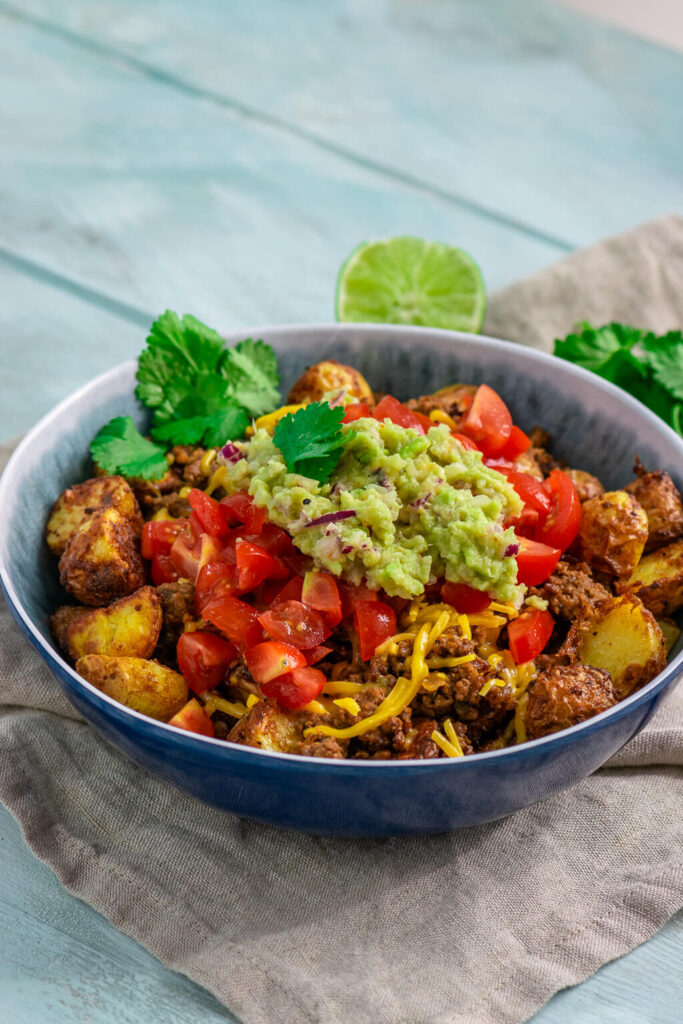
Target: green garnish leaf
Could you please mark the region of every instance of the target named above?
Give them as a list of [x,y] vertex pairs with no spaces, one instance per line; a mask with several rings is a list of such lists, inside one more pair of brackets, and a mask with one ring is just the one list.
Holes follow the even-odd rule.
[[620,387],[642,402],[678,432],[682,434],[683,388],[683,336],[680,331],[672,331],[662,336],[626,325],[615,323],[596,328],[583,322],[576,331],[563,339],[556,339],[554,351],[556,355],[592,371]]
[[229,381],[217,374],[204,373],[193,379],[175,379],[169,384],[163,403],[156,410],[152,435],[154,439],[172,444],[203,444],[211,446],[219,446],[232,439],[242,436],[250,420],[246,410],[231,397],[231,386]]
[[262,341],[248,338],[238,344],[235,348],[227,350],[224,371],[229,377],[233,396],[252,416],[260,416],[270,411],[280,403],[280,395],[277,387],[280,379],[277,361],[274,351]]
[[166,474],[168,467],[164,449],[142,436],[129,416],[115,418],[102,427],[90,445],[90,452],[95,462],[108,473],[153,480],[158,480]]
[[181,316],[167,309],[152,325],[147,341],[147,346],[140,354],[138,363],[136,396],[151,409],[162,404],[169,384],[183,375],[194,376],[203,372],[217,372],[226,356],[225,340],[215,331],[190,315]]
[[348,432],[344,435],[340,426],[346,412],[343,406],[332,407],[326,402],[314,402],[292,414],[288,414],[277,422],[273,436],[274,443],[282,453],[289,472],[296,473],[323,483],[327,482],[342,456],[342,451]]

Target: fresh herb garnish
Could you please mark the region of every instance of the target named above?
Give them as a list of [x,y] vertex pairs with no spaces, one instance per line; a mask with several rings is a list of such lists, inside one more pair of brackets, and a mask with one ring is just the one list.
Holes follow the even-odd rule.
[[273,441],[283,455],[288,471],[308,477],[322,483],[327,482],[342,456],[342,449],[348,434],[344,435],[340,427],[345,413],[344,406],[332,407],[326,402],[314,402],[292,414],[288,414],[277,422],[273,436]]
[[678,330],[659,336],[647,331],[616,323],[596,328],[586,323],[578,324],[577,331],[562,339],[556,339],[554,351],[556,355],[592,371],[627,391],[646,405],[679,433],[683,433],[683,334]]
[[91,443],[90,452],[96,463],[109,474],[122,474],[129,477],[157,480],[164,476],[168,469],[165,450],[142,436],[129,415],[113,419],[103,427]]

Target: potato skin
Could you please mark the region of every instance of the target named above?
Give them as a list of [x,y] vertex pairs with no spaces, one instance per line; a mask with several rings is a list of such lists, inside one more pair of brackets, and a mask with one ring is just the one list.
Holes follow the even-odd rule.
[[666,659],[664,636],[653,614],[632,594],[612,598],[599,605],[592,614],[573,623],[561,653],[574,653],[583,664],[609,672],[615,692],[621,700],[651,680],[665,667]]
[[162,604],[154,587],[146,586],[102,609],[67,606],[58,609],[51,618],[51,625],[56,641],[69,659],[75,661],[88,654],[148,658],[156,647],[162,624]]
[[122,476],[99,476],[64,490],[53,507],[46,528],[46,540],[51,552],[58,557],[62,555],[69,540],[92,515],[109,507],[115,508],[129,523],[134,532],[139,535],[142,529],[142,516],[132,488]]
[[167,721],[188,702],[188,688],[183,676],[155,661],[132,657],[110,657],[92,654],[80,658],[75,665],[76,671],[99,690],[126,706],[157,720]]
[[292,404],[301,404],[319,401],[327,392],[345,388],[348,395],[358,401],[364,401],[374,406],[374,396],[372,390],[363,375],[356,369],[333,360],[326,360],[310,366],[289,391],[288,402]]
[[605,493],[585,501],[582,506],[581,525],[577,541],[581,557],[595,569],[605,571],[617,577],[630,576],[639,560],[648,537],[648,522],[646,513],[634,497],[622,489]]
[[577,469],[567,469],[566,472],[576,487],[579,499],[582,504],[591,499],[599,496],[605,493],[603,485],[598,478],[585,471]]
[[145,573],[139,549],[139,541],[128,519],[122,516],[116,508],[109,506],[85,519],[80,527],[68,542],[59,562],[60,581],[67,591],[83,604],[100,607],[134,592],[145,584]]
[[299,717],[282,709],[274,700],[260,701],[242,718],[237,722],[227,736],[228,741],[259,748],[270,751],[289,752],[295,751],[303,735],[303,727]]
[[644,552],[648,553],[667,544],[683,535],[683,501],[670,475],[664,470],[641,475],[624,489],[633,495],[647,513],[649,533]]
[[671,615],[683,606],[683,539],[660,548],[642,558],[628,579],[618,584],[617,588],[620,593],[635,594],[652,613],[657,616]]

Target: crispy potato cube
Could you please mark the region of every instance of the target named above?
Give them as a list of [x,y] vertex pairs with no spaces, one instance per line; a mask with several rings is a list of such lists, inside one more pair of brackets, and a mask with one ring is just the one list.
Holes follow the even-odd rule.
[[258,701],[245,716],[238,721],[227,736],[228,741],[272,751],[291,752],[296,748],[303,735],[303,727],[300,717],[281,708],[274,700]]
[[604,487],[597,477],[585,471],[576,469],[569,469],[565,471],[575,485],[581,503],[604,494]]
[[627,486],[626,490],[633,495],[645,511],[648,519],[649,534],[645,549],[646,553],[667,544],[683,535],[683,503],[681,496],[669,474],[663,470],[642,475]]
[[139,542],[128,518],[123,517],[115,507],[109,506],[85,519],[80,527],[68,542],[59,562],[60,581],[67,591],[83,604],[100,607],[133,592],[145,584],[145,573],[139,549]]
[[681,630],[673,620],[668,618],[664,618],[657,620],[664,637],[666,655],[669,655],[678,641],[681,633]]
[[92,653],[81,658],[75,664],[76,671],[99,690],[128,707],[152,718],[165,721],[171,718],[184,706],[188,699],[188,687],[182,675],[162,665],[156,661],[133,657],[109,657]]
[[622,489],[605,493],[583,502],[580,532],[577,538],[582,557],[594,568],[608,572],[618,577],[630,576],[642,555],[648,534],[648,522],[646,513],[634,497]]
[[46,530],[46,541],[52,553],[57,556],[62,555],[70,538],[74,535],[87,519],[97,512],[109,507],[115,508],[130,524],[135,533],[139,534],[142,529],[142,518],[139,507],[132,489],[122,476],[107,476],[94,478],[66,489],[57,500],[49,517]]
[[666,660],[664,636],[652,613],[633,595],[625,595],[605,601],[590,615],[574,623],[565,644],[566,648],[573,648],[582,664],[609,671],[615,691],[621,699],[648,682],[664,668]]
[[308,368],[290,390],[288,402],[292,404],[310,403],[320,400],[325,393],[344,388],[349,396],[358,401],[364,401],[374,405],[374,395],[364,376],[356,369],[333,360],[325,360]]
[[619,592],[636,594],[645,606],[656,616],[670,615],[683,606],[683,539],[664,547],[660,548],[642,558],[628,579],[618,585]]
[[51,619],[51,625],[56,641],[70,660],[75,661],[88,654],[148,658],[154,650],[158,640],[162,623],[162,603],[154,587],[146,586],[102,609],[67,606],[58,609]]

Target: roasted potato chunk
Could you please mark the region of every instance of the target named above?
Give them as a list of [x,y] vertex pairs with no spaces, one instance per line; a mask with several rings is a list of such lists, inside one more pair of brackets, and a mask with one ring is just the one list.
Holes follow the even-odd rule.
[[270,751],[291,752],[295,750],[303,735],[303,726],[300,716],[284,710],[274,701],[258,701],[245,716],[238,721],[227,736],[228,741],[259,748]]
[[604,494],[604,488],[601,482],[594,476],[586,471],[575,469],[567,469],[566,472],[575,485],[578,494],[579,500],[582,504],[591,499]]
[[60,496],[54,506],[47,523],[46,534],[47,543],[52,553],[57,556],[62,555],[69,540],[92,515],[106,508],[115,508],[138,535],[142,529],[142,518],[139,507],[132,489],[122,476],[106,476],[94,478],[66,489]]
[[609,708],[618,701],[608,672],[579,663],[574,664],[554,666],[540,673],[530,687],[524,719],[527,737],[533,739],[569,728]]
[[625,595],[605,601],[590,615],[573,624],[564,647],[574,650],[583,664],[609,672],[618,698],[623,699],[636,689],[646,684],[664,668],[666,660],[664,636],[652,613],[633,595]]
[[661,548],[643,557],[628,579],[618,585],[619,592],[636,594],[645,606],[656,616],[670,615],[683,606],[683,539]]
[[648,519],[648,538],[645,548],[646,553],[667,544],[683,535],[683,503],[681,496],[669,474],[664,471],[643,474],[627,486],[626,490],[633,495],[645,511]]
[[188,701],[188,688],[183,676],[153,660],[131,657],[114,657],[92,654],[79,659],[75,666],[77,672],[102,692],[128,707],[152,718],[165,721],[174,716]]
[[374,405],[374,395],[368,383],[361,373],[353,367],[342,364],[334,360],[325,360],[308,368],[291,389],[287,401],[292,404],[310,403],[318,401],[328,392],[346,388],[348,396],[358,401],[364,401]]
[[67,591],[83,604],[99,607],[132,593],[145,584],[145,573],[139,549],[139,542],[128,518],[122,516],[116,508],[109,506],[85,519],[77,531],[69,540],[59,562],[60,581]]
[[582,557],[595,569],[603,570],[617,577],[629,576],[635,568],[642,554],[648,535],[648,522],[646,513],[634,497],[622,489],[605,493],[583,502],[580,532],[577,539]]
[[146,586],[104,608],[98,609],[68,606],[59,608],[51,618],[51,625],[56,641],[69,659],[75,661],[88,654],[148,658],[156,647],[162,624],[162,603],[154,587]]
[[668,657],[680,637],[681,631],[672,619],[665,618],[657,620],[664,637],[666,656]]

